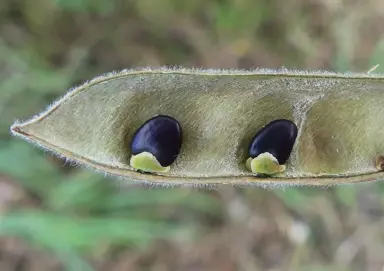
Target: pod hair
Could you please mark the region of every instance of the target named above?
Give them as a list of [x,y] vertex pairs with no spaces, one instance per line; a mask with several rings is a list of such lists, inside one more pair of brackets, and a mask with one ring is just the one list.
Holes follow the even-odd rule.
[[[281,185],[306,185],[327,186],[337,184],[381,180],[384,176],[382,159],[384,151],[384,76],[370,73],[337,73],[321,71],[302,71],[257,69],[252,71],[175,69],[153,69],[126,70],[101,76],[73,89],[42,113],[25,122],[16,122],[11,128],[12,133],[69,159],[103,172],[130,180],[154,183],[207,185],[222,184],[246,185],[255,184],[266,186]],[[141,173],[130,166],[131,149],[126,138],[131,138],[139,126],[155,115],[170,115],[183,124],[183,143],[181,151],[169,171],[162,173]],[[295,144],[283,172],[270,176],[256,176],[246,168],[249,143],[257,130],[261,130],[264,125],[278,119],[292,120],[297,126],[298,132]]]

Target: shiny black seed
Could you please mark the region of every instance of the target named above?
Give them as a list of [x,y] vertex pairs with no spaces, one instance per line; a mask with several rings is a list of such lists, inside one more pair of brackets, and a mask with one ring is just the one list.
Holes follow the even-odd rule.
[[249,156],[253,158],[257,157],[260,153],[268,152],[272,154],[278,161],[281,165],[285,163],[288,159],[290,155],[296,139],[297,135],[297,129],[296,125],[292,122],[288,120],[280,119],[271,122],[260,130],[253,138],[249,147]]
[[177,120],[169,116],[159,115],[148,120],[137,130],[133,136],[131,147],[132,154],[136,155],[143,152],[148,152],[155,156],[160,164],[164,167],[171,165],[176,159],[180,152],[182,141],[182,132],[181,127]]

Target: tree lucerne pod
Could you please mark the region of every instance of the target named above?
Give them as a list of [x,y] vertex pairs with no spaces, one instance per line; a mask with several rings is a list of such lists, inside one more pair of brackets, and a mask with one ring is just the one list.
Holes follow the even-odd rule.
[[[69,159],[110,174],[136,181],[143,181],[158,184],[185,184],[200,185],[221,183],[243,185],[253,184],[264,185],[310,185],[325,186],[336,184],[379,180],[384,178],[384,75],[364,73],[342,73],[259,69],[251,71],[231,70],[161,69],[127,70],[102,76],[73,89],[42,113],[23,123],[16,122],[10,129],[13,133]],[[181,123],[183,132],[180,152],[169,170],[145,173],[130,165],[133,152],[132,140],[137,130],[148,120],[157,115],[171,116]],[[250,143],[257,132],[270,122],[283,119],[289,120],[297,126],[297,135],[289,157],[284,162],[285,170],[269,176],[260,176],[249,171],[246,166]]]

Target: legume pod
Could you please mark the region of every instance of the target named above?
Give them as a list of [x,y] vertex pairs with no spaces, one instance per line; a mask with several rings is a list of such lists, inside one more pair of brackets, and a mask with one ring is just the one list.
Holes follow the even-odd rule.
[[[272,70],[259,69],[255,71],[167,69],[127,70],[102,76],[73,89],[42,113],[23,123],[16,122],[10,129],[13,133],[69,159],[101,171],[136,181],[171,184],[216,184],[221,183],[245,185],[253,184],[266,185],[312,185],[325,186],[333,184],[352,183],[384,179],[384,76],[364,73],[341,73],[310,71]],[[180,154],[167,172],[150,174],[135,170],[129,163],[131,155],[130,143],[135,132],[146,120],[158,115],[166,115],[176,119],[182,127],[183,139]],[[267,124],[277,119],[287,119],[296,124],[298,131],[296,140],[284,171],[271,176],[256,175],[245,168],[250,141],[255,134]]]

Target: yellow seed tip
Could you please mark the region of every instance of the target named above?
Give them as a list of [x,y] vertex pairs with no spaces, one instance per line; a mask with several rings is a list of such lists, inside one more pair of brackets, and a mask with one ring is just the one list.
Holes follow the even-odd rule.
[[165,173],[169,171],[170,167],[169,166],[165,167],[162,166],[158,161],[154,155],[148,152],[143,152],[136,155],[132,155],[131,159],[130,160],[130,164],[133,168],[147,172]]
[[286,168],[286,166],[284,165],[280,165],[275,157],[271,154],[267,152],[261,154],[254,158],[248,158],[246,163],[246,167],[254,173],[257,174],[264,174],[271,175],[284,172]]

